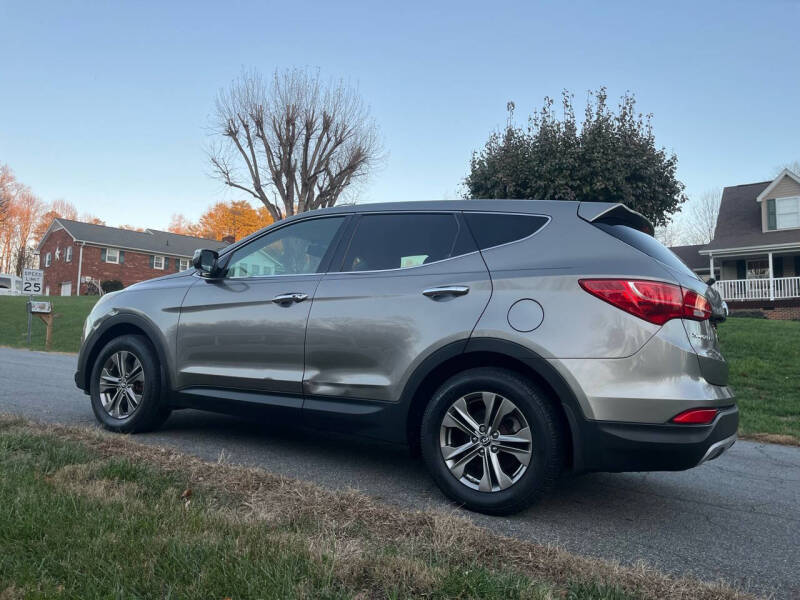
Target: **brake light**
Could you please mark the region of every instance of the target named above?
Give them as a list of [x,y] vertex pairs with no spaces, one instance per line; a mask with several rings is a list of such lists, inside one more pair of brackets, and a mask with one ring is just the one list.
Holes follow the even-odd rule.
[[710,318],[712,311],[710,304],[706,297],[691,290],[683,289],[683,299],[684,313],[683,318],[702,321]]
[[672,423],[685,424],[708,424],[712,422],[718,413],[718,409],[690,409],[679,414],[672,419]]
[[580,286],[589,293],[627,312],[654,324],[662,325],[671,319],[682,318],[701,321],[711,317],[711,305],[705,297],[691,290],[687,290],[677,285],[658,281],[613,279],[586,279],[579,281]]

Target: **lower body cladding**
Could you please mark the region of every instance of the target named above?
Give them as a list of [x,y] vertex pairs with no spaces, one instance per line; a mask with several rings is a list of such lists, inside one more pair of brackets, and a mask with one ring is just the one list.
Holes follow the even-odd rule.
[[581,430],[578,443],[575,448],[577,466],[583,471],[603,471],[618,472],[641,471],[676,471],[688,469],[718,457],[735,443],[737,438],[738,418],[738,409],[735,405],[719,410],[714,420],[709,425],[663,424],[644,424],[585,420],[579,426]]

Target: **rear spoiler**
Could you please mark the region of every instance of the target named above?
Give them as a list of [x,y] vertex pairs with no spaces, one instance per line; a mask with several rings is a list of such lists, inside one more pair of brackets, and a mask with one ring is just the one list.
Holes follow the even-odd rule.
[[594,202],[580,202],[578,209],[578,216],[586,221],[591,223],[600,222],[610,222],[627,225],[650,235],[654,235],[654,228],[651,222],[641,214],[620,203]]

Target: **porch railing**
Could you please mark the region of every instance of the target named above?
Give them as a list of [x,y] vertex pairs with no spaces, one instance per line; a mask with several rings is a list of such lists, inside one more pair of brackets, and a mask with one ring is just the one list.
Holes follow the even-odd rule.
[[800,276],[792,277],[773,278],[772,286],[768,278],[758,279],[718,280],[715,286],[725,301],[740,300],[765,300],[795,298],[800,298]]

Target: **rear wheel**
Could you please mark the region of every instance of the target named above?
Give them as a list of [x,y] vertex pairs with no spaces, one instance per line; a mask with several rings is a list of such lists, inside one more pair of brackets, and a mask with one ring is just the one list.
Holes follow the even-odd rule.
[[161,371],[154,350],[146,338],[136,335],[126,335],[111,340],[99,353],[93,367],[90,382],[90,393],[92,408],[96,418],[105,428],[116,432],[133,433],[151,430],[160,426],[170,414],[161,397]]
[[565,455],[562,430],[551,399],[538,387],[515,372],[497,368],[476,368],[454,375],[438,389],[425,411],[421,431],[421,443],[423,458],[435,481],[446,495],[470,509],[491,514],[507,514],[520,510],[543,495],[552,485],[562,470]]

